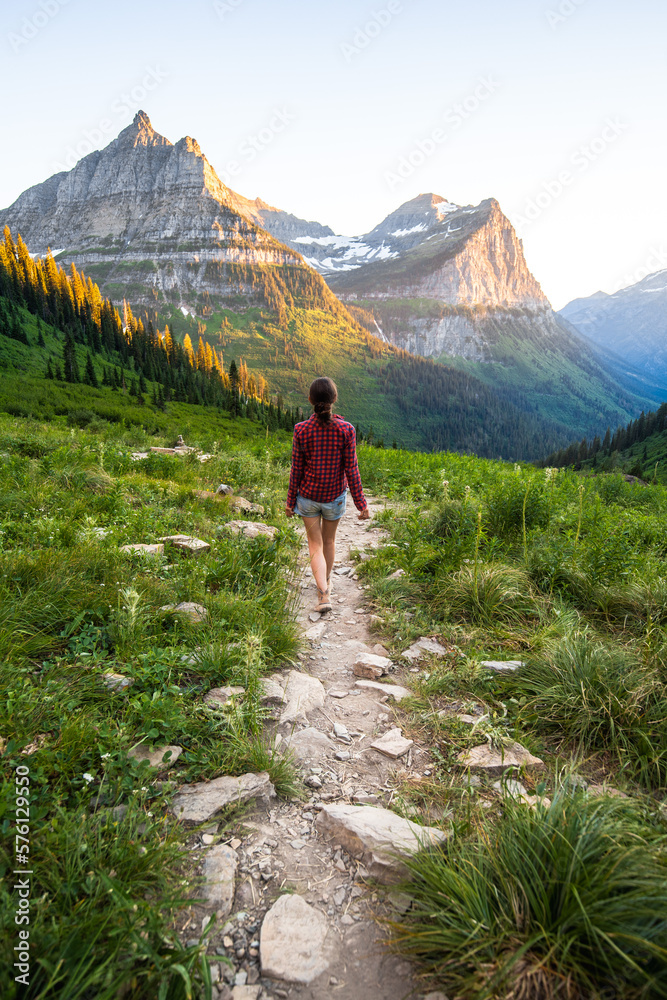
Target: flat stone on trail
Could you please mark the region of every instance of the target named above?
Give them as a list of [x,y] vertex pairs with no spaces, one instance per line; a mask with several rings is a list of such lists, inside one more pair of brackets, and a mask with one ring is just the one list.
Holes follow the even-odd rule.
[[227,805],[241,803],[254,799],[266,805],[269,800],[275,797],[275,791],[267,772],[245,774],[240,776],[224,776],[216,778],[211,781],[180,786],[172,801],[171,809],[175,816],[182,820],[195,823],[205,822]]
[[190,618],[193,623],[201,623],[206,621],[208,617],[207,609],[203,605],[193,602],[182,602],[177,605],[166,605],[161,607],[161,611],[183,614]]
[[496,660],[484,660],[479,664],[482,666],[497,672],[514,672],[524,665],[523,661],[515,660],[500,661]]
[[278,530],[276,526],[270,526],[262,522],[258,522],[239,520],[235,520],[228,522],[224,527],[236,534],[241,534],[250,539],[254,539],[261,535],[269,538],[273,540]]
[[[150,749],[143,745],[131,748],[128,752],[128,756],[140,762],[147,761],[151,767],[168,767],[177,761],[182,752],[182,747],[175,745],[167,745]],[[164,756],[168,753],[171,755],[163,761]]]
[[400,881],[406,874],[406,868],[401,859],[414,854],[422,845],[438,843],[446,839],[446,833],[435,828],[420,826],[387,809],[367,805],[329,804],[321,809],[314,824],[327,840],[332,840],[339,844],[353,857],[361,860],[371,876],[384,883]]
[[280,723],[300,721],[307,721],[307,713],[324,706],[325,698],[325,690],[320,680],[302,672],[293,669],[288,673],[285,688],[285,704],[280,716]]
[[349,691],[343,690],[327,690],[327,695],[332,698],[341,700],[348,696]]
[[442,657],[447,654],[447,650],[437,640],[426,637],[422,637],[417,640],[406,650],[401,655],[410,662],[416,661],[422,658],[426,652],[438,657]]
[[361,653],[356,657],[353,667],[353,672],[355,676],[365,679],[371,680],[375,680],[388,672],[393,666],[392,661],[386,657],[381,656],[371,653]]
[[309,620],[314,623],[314,622],[318,622],[321,618],[321,613],[316,611],[314,611],[309,614]]
[[169,536],[164,536],[159,539],[159,542],[168,543],[188,555],[198,556],[210,550],[210,544],[193,536],[180,534]]
[[[398,702],[411,695],[411,692],[405,687],[398,685],[380,683],[376,681],[360,679],[355,682],[355,687],[367,690],[374,690],[391,697]],[[330,696],[334,696],[332,692],[329,692]]]
[[328,922],[323,913],[308,904],[298,894],[287,894],[279,897],[264,917],[260,935],[260,959],[262,976],[297,983],[308,984],[328,969],[331,959],[326,941],[329,928]]
[[226,686],[210,689],[204,697],[204,702],[211,705],[225,706],[231,699],[245,694],[245,689],[240,686],[234,686],[228,685]]
[[203,887],[203,895],[209,905],[215,908],[218,918],[225,918],[231,911],[234,899],[236,870],[238,865],[238,857],[236,851],[226,845],[219,845],[214,847],[206,853],[204,863],[204,871],[205,883]]
[[295,731],[285,742],[288,747],[300,761],[305,762],[314,761],[319,762],[331,752],[336,749],[335,745],[324,732],[314,727],[308,727],[303,729]]
[[325,632],[327,628],[327,622],[320,622],[317,624],[312,626],[304,633],[306,638],[312,641],[317,641]]
[[486,743],[461,752],[457,756],[456,760],[465,768],[483,771],[492,776],[499,776],[509,769],[523,766],[544,767],[543,760],[531,755],[529,751],[517,742],[512,742],[505,745],[499,750]]
[[142,543],[122,545],[119,550],[124,553],[132,553],[136,552],[148,555],[163,555],[165,546],[161,543],[154,544]]
[[403,737],[400,728],[392,728],[381,737],[369,745],[374,749],[393,759],[397,759],[405,754],[411,747],[414,741]]

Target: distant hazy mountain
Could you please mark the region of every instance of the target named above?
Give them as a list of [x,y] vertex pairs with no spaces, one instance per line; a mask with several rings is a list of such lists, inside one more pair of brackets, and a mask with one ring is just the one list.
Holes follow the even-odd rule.
[[639,282],[610,295],[600,291],[588,297],[575,299],[559,311],[574,327],[596,343],[615,352],[636,368],[655,377],[667,378],[667,270],[661,270],[646,277]]

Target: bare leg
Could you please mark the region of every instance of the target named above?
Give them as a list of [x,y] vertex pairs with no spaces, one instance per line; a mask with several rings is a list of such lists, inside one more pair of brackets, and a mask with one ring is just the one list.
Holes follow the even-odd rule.
[[339,524],[339,520],[328,520],[322,519],[322,524],[321,528],[323,543],[323,553],[326,564],[326,569],[327,581],[329,581],[335,560],[335,546],[336,532]]
[[303,517],[302,519],[306,530],[308,542],[311,568],[320,596],[327,592],[327,563],[324,555],[323,546],[322,523],[321,516],[315,517]]

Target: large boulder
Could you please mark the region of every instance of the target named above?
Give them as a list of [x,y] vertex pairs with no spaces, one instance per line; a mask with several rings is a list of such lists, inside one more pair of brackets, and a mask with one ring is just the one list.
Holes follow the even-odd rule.
[[330,804],[324,806],[317,816],[316,825],[320,833],[326,838],[342,845],[353,857],[361,860],[371,876],[384,883],[400,881],[408,873],[403,860],[426,845],[432,845],[446,839],[446,833],[435,828],[420,826],[387,809],[370,806],[359,806],[344,804]]

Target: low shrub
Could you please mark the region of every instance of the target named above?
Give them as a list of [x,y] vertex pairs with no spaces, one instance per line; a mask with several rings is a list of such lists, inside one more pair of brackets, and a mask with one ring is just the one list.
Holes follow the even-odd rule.
[[568,794],[563,788],[555,793],[551,805],[534,810],[507,797],[500,820],[488,818],[471,839],[457,833],[442,847],[421,852],[408,863],[413,880],[405,889],[413,898],[412,908],[394,928],[396,948],[421,962],[426,974],[451,996],[490,1000],[589,1000],[606,996],[626,1000],[657,1000],[667,993],[667,870],[664,863],[665,833],[650,823],[635,804],[607,797],[593,798],[584,793]]

